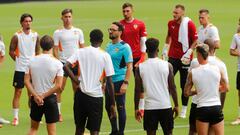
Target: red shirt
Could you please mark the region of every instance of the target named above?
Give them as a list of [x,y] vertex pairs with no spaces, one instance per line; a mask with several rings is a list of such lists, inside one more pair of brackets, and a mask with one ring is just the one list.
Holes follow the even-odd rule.
[[[182,49],[182,45],[179,41],[178,43],[178,37],[180,24],[175,21],[176,20],[172,20],[168,22],[168,36],[172,37],[171,38],[171,42],[169,51],[168,56],[172,58],[181,59],[181,58],[184,54],[183,50]],[[189,49],[190,47],[194,41],[198,39],[196,28],[194,23],[190,20],[188,23],[188,33],[189,45]]]
[[146,37],[147,35],[147,34],[144,22],[143,22],[139,20],[135,19],[131,22],[126,22],[125,20],[121,20],[120,23],[124,25],[124,30],[122,34],[121,39],[130,45],[132,51],[133,57],[133,58],[137,58],[141,57],[142,52],[141,51],[141,47],[140,43],[141,37]]

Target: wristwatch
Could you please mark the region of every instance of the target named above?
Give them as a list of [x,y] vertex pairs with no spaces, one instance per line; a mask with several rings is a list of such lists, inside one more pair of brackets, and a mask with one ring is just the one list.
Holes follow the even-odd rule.
[[123,83],[128,85],[129,84],[127,80],[124,80]]

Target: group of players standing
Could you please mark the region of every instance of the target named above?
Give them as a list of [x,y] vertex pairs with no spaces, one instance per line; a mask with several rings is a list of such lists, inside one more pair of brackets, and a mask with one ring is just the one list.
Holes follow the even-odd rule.
[[[32,135],[36,133],[43,114],[45,114],[48,134],[52,135],[56,133],[56,122],[63,122],[61,111],[61,94],[64,89],[68,75],[71,79],[74,95],[74,117],[76,128],[75,134],[80,135],[84,134],[85,127],[89,128],[91,134],[95,135],[99,134],[103,110],[103,96],[105,93],[105,106],[111,125],[111,135],[123,135],[126,122],[126,118],[125,99],[130,77],[132,71],[134,74],[135,88],[134,92],[135,110],[135,117],[139,122],[143,118],[144,129],[148,135],[155,135],[158,128],[158,123],[160,123],[165,135],[171,135],[174,125],[174,118],[178,116],[179,111],[177,95],[174,79],[174,75],[179,71],[180,75],[182,109],[180,113],[180,118],[186,118],[188,100],[188,96],[194,96],[192,102],[189,120],[190,127],[189,134],[206,134],[214,132],[216,134],[224,134],[224,127],[222,110],[225,98],[225,94],[228,90],[228,77],[225,64],[215,56],[215,50],[220,47],[220,40],[217,28],[209,22],[209,12],[206,8],[199,11],[199,21],[201,25],[198,32],[191,18],[185,17],[185,9],[183,5],[176,5],[173,11],[173,20],[168,21],[168,31],[164,47],[162,53],[162,59],[158,57],[159,49],[159,40],[155,38],[146,39],[147,35],[145,24],[141,21],[133,18],[133,5],[129,3],[123,3],[122,8],[124,19],[118,22],[113,22],[108,30],[110,42],[107,44],[106,52],[100,49],[103,39],[103,34],[101,30],[95,29],[90,32],[90,38],[91,46],[84,47],[84,38],[82,30],[72,26],[72,9],[64,9],[61,14],[62,15],[63,27],[55,31],[52,38],[46,35],[40,39],[38,34],[31,29],[31,24],[34,18],[29,14],[23,14],[20,19],[22,29],[14,34],[11,40],[9,54],[16,64],[13,84],[15,91],[12,104],[13,108],[14,119],[12,123],[16,127],[19,123],[18,113],[19,111],[19,101],[24,83],[28,90],[31,122],[31,127],[28,134]],[[240,48],[239,27],[238,32],[234,37],[230,51],[231,55],[240,56]],[[196,47],[197,58],[192,61],[193,57],[193,52]],[[173,109],[170,100],[171,95],[174,103]],[[239,124],[240,120],[238,119],[232,124]],[[118,121],[115,109],[115,105],[118,113]],[[4,51],[1,50],[1,56],[4,56]],[[149,57],[145,60],[146,52]],[[191,90],[194,85],[196,90]],[[43,50],[40,54],[40,46]],[[240,77],[238,72],[238,82]]]

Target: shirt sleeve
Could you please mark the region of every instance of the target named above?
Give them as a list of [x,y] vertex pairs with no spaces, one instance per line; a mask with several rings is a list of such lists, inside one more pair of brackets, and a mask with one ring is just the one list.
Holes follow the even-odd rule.
[[188,26],[189,36],[192,42],[198,39],[198,36],[195,24],[191,21],[189,21]]
[[109,54],[107,52],[105,55],[105,70],[106,76],[111,76],[115,74],[114,71],[114,70],[111,58]]
[[5,56],[5,46],[3,42],[0,42],[0,50],[1,56]]
[[231,49],[236,49],[237,48],[236,39],[235,41],[235,36],[234,34],[230,48]]
[[63,76],[64,71],[63,70],[63,65],[60,61],[59,64],[57,73],[57,76]]
[[78,57],[78,52],[79,50],[75,52],[71,57],[67,59],[68,62],[72,64],[76,63],[78,61],[77,57],[78,59],[77,55]]
[[211,33],[211,38],[215,41],[221,40],[220,39],[218,29],[214,26],[213,25],[210,35]]
[[84,44],[85,40],[84,42],[84,35],[82,30],[79,30],[79,42],[80,44]]
[[226,66],[223,62],[223,76],[227,82],[228,84],[229,82],[228,75]]
[[141,25],[140,29],[141,27],[140,32],[140,37],[146,37],[147,35],[147,33],[146,28],[144,23],[142,21]]
[[127,63],[133,62],[132,52],[130,46],[127,44],[125,44],[126,48],[125,46],[125,51],[123,52],[124,54],[123,53],[125,61]]
[[59,46],[60,41],[58,31],[55,31],[53,35],[54,45],[55,46]]

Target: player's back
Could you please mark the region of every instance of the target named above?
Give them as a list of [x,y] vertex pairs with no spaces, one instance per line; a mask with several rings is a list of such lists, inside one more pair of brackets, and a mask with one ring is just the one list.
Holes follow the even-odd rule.
[[169,66],[169,63],[158,58],[149,58],[144,62],[139,65],[139,69],[140,75],[142,79],[145,93],[145,104],[146,108],[144,109],[162,109],[171,107],[170,97],[168,87]]
[[63,66],[61,62],[55,58],[50,54],[41,54],[39,55],[34,57],[30,60],[29,69],[33,85],[35,89],[38,93],[42,93],[47,92],[50,88],[54,87],[54,81],[57,75],[61,73],[62,72],[62,68]]
[[107,54],[104,50],[100,49],[100,47],[97,48],[90,46],[78,50],[76,57],[77,57],[79,64],[80,73],[80,77],[79,78],[81,83],[80,84],[81,89],[84,93],[94,97],[100,97],[102,96],[102,92],[100,80],[102,74],[106,66],[107,67],[108,67],[107,64],[113,64],[111,63],[107,63],[109,62],[108,59],[111,61],[109,54]]
[[192,69],[192,79],[195,87],[197,91],[197,97],[196,95],[197,105],[198,107],[207,106],[217,105],[221,105],[219,97],[219,92],[220,78],[221,76],[219,68],[217,66],[209,64],[204,64],[206,65],[200,65],[197,67]]

